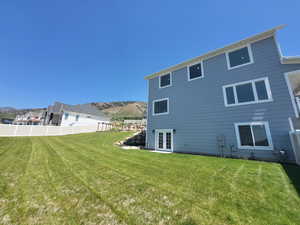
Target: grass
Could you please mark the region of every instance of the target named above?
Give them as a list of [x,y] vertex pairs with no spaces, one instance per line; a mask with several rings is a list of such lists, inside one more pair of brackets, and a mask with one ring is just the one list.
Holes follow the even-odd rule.
[[183,225],[208,224],[300,224],[299,176],[300,168],[296,166],[260,162],[178,154],[158,154],[145,151],[129,150],[121,150],[112,143],[127,137],[130,133],[105,132],[99,133],[52,137],[0,138],[0,224],[88,224],[138,224],[178,224]]

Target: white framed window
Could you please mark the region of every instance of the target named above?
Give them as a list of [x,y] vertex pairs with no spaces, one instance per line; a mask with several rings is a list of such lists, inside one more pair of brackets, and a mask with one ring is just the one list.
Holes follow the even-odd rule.
[[67,120],[68,120],[69,117],[69,113],[64,113],[64,119]]
[[161,99],[158,99],[153,101],[153,105],[152,106],[153,110],[153,114],[154,116],[157,115],[164,115],[169,114],[169,98],[165,98]]
[[155,130],[155,149],[163,151],[173,151],[173,129],[159,129]]
[[75,120],[75,121],[79,121],[79,119],[80,115],[76,115]]
[[204,76],[203,61],[202,61],[195,63],[188,66],[187,69],[188,81],[191,81],[197,79],[203,78]]
[[265,78],[261,78],[242,82],[232,84],[223,86],[223,89],[224,103],[226,107],[236,106],[243,105],[258,103],[263,103],[273,101],[272,96],[269,80],[267,77],[263,77]]
[[159,77],[159,88],[164,88],[172,86],[172,74],[171,72],[160,76]]
[[241,123],[234,123],[236,135],[237,139],[238,147],[240,149],[267,150],[273,150],[273,145],[270,131],[268,122],[245,122]]
[[248,45],[232,50],[228,51],[225,53],[226,55],[227,66],[228,70],[235,69],[233,68],[238,68],[244,66],[254,63],[252,51],[251,46],[249,43]]

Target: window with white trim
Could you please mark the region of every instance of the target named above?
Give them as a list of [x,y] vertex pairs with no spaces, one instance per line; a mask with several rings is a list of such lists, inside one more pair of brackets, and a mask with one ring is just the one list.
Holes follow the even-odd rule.
[[69,113],[64,113],[64,119],[67,120],[68,120],[69,117]]
[[225,106],[233,106],[250,104],[257,103],[269,102],[273,100],[272,97],[269,81],[267,77],[264,78],[263,78],[232,84],[223,86],[223,91]]
[[236,123],[235,125],[235,129],[237,137],[238,148],[241,149],[245,149],[266,150],[272,150],[273,146],[270,131],[268,122],[248,122],[246,123]]
[[204,77],[203,68],[203,63],[201,60],[201,62],[188,66],[188,80],[190,81],[195,79],[202,78]]
[[163,99],[155,100],[153,102],[153,115],[159,115],[168,114],[169,112],[169,99],[167,98]]
[[232,69],[236,68],[253,63],[253,57],[251,47],[252,46],[248,45],[246,46],[241,48],[226,52],[227,65],[228,69]]
[[81,116],[77,115],[76,114],[75,121],[79,121],[79,117]]
[[155,148],[159,150],[169,151],[173,151],[173,129],[158,129],[156,130],[155,131]]
[[159,78],[159,87],[161,88],[168,87],[172,85],[172,82],[171,73],[167,73],[169,74],[161,75]]

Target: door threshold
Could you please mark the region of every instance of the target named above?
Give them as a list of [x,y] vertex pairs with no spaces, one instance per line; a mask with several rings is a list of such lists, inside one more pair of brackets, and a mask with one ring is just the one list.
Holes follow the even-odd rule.
[[151,151],[150,152],[158,153],[169,154],[173,152],[169,151],[157,150],[156,150]]

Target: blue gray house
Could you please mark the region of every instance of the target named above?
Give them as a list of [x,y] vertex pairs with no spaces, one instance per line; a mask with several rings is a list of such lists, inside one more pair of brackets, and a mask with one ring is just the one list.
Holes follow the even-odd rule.
[[276,38],[276,32],[283,27],[280,26],[202,55],[145,77],[149,81],[148,122],[146,142],[147,148],[166,151],[212,155],[222,155],[247,158],[251,157],[267,160],[275,160],[279,150],[284,149],[285,155],[289,161],[295,161],[295,150],[292,146],[289,135],[290,131],[295,129],[298,123],[300,101],[297,96],[300,90],[300,57],[283,57]]

